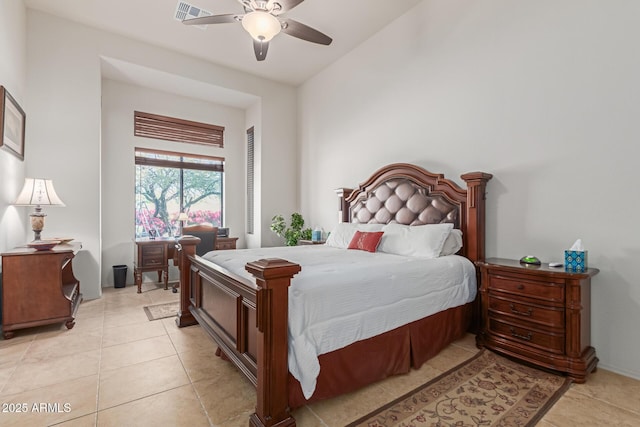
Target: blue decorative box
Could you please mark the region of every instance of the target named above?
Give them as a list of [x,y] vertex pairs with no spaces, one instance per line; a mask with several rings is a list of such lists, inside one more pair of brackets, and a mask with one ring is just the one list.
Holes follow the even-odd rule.
[[588,267],[588,260],[587,262],[588,255],[588,251],[579,251],[565,250],[564,255],[565,263],[565,270],[574,271],[585,271]]

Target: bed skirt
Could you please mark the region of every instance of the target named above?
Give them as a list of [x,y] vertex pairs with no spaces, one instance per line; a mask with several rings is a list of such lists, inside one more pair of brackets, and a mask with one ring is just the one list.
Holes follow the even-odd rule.
[[312,402],[323,400],[353,391],[396,374],[407,373],[411,367],[418,368],[425,362],[437,354],[452,342],[460,338],[466,333],[472,318],[472,302],[463,306],[452,308],[368,339],[359,341],[341,349],[319,356],[320,372],[314,394],[308,400],[304,398],[300,383],[289,373],[289,407],[294,409]]

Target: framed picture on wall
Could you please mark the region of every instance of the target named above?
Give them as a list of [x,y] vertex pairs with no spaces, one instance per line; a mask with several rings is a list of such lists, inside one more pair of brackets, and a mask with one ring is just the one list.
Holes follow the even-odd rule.
[[8,150],[22,160],[24,160],[25,134],[25,125],[26,117],[25,113],[13,97],[9,93],[4,86],[0,86],[0,145]]

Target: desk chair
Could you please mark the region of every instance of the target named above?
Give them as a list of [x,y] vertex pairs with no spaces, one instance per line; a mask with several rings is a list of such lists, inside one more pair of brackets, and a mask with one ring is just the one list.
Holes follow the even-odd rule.
[[[210,224],[198,224],[190,226],[183,227],[182,232],[183,235],[190,235],[201,239],[200,243],[196,247],[196,255],[201,256],[215,249],[218,231],[218,227],[215,227]],[[172,293],[177,293],[178,283],[172,289]]]
[[196,255],[201,256],[215,249],[218,231],[218,227],[215,227],[210,224],[199,224],[191,226],[183,227],[182,235],[191,235],[201,239],[200,243],[196,247]]

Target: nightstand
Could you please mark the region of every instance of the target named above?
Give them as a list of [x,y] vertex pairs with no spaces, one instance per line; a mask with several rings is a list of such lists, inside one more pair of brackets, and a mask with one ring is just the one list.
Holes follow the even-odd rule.
[[582,272],[567,271],[563,268],[550,268],[547,263],[540,266],[522,265],[517,260],[501,259],[490,259],[477,263],[481,273],[480,293],[482,322],[476,342],[478,347],[485,347],[541,367],[565,373],[577,383],[584,383],[587,375],[596,369],[598,360],[594,348],[590,346],[590,296],[591,278],[600,271],[592,268]]
[[310,245],[323,244],[327,241],[325,240],[315,241],[311,240],[301,239],[299,240],[298,241],[298,245]]

